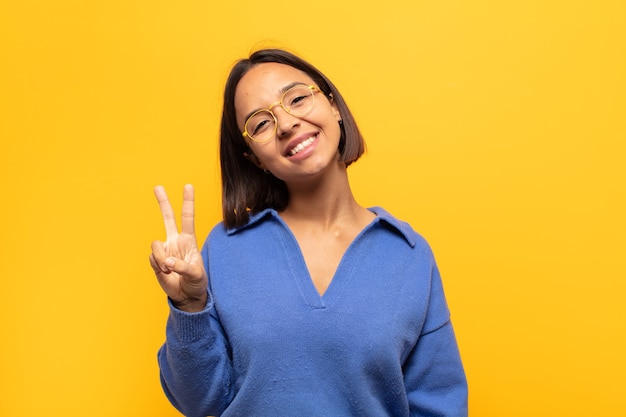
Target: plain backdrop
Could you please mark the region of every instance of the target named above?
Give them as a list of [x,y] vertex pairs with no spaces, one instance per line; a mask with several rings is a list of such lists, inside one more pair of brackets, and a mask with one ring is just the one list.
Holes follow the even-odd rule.
[[221,216],[217,144],[222,88],[233,61],[262,46],[280,46],[295,52],[314,63],[335,82],[353,110],[368,143],[368,153],[349,170],[356,198],[366,206],[379,205],[409,223],[430,242],[438,260],[470,386],[470,414],[475,417],[582,416],[624,416],[626,360],[626,220],[626,125],[626,7],[624,1],[502,1],[472,0],[359,2],[321,0],[314,2],[96,0],[0,1],[0,154],[1,192],[0,415],[10,417],[53,416],[178,416],[161,391],[155,352],[164,340],[167,302],[147,263],[151,241],[165,235],[152,187],[164,184],[179,212],[184,183],[194,183],[197,191],[197,233],[201,242]]

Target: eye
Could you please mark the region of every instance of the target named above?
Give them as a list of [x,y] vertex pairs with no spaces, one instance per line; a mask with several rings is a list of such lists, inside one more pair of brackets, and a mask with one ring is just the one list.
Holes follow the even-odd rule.
[[263,120],[256,123],[254,124],[253,131],[253,135],[255,135],[267,128],[270,122],[269,120]]
[[271,128],[274,121],[272,116],[267,112],[260,112],[253,116],[248,120],[247,125],[249,132],[254,136],[267,130]]
[[253,128],[253,135],[258,133],[263,127],[267,122],[265,121],[258,124],[256,124]]
[[299,95],[295,97],[291,100],[290,106],[295,107],[302,105],[309,99],[310,99],[310,95],[306,94],[308,95]]
[[283,98],[283,105],[287,107],[295,107],[300,106],[308,101],[307,99],[311,97],[312,93],[308,87],[301,85],[297,85],[286,92]]

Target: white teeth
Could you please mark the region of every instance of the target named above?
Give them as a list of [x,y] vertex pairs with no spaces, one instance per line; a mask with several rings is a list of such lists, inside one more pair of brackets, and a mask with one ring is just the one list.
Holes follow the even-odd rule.
[[289,152],[290,156],[292,156],[296,154],[304,149],[312,143],[315,139],[315,137],[310,137],[302,142],[296,146]]

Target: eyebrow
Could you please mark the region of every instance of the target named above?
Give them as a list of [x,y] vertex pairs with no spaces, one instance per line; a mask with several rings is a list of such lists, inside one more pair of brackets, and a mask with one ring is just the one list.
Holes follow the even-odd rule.
[[[307,86],[308,84],[303,82],[299,82],[297,81],[286,85],[279,90],[280,96],[282,100],[282,95],[288,90],[294,87],[299,85],[303,85]],[[248,120],[253,114],[260,110],[266,110],[269,108],[258,108],[254,110],[253,110],[245,116],[244,121],[244,122]]]

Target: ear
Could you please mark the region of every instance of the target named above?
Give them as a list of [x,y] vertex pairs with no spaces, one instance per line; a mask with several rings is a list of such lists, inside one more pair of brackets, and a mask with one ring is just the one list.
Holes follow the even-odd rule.
[[342,120],[341,113],[340,115],[339,109],[336,103],[332,94],[331,92],[328,96],[331,106],[333,113],[335,116],[338,122],[341,122]]
[[245,152],[244,151],[243,156],[259,168],[265,170],[264,166],[263,165],[256,155],[249,149],[249,152]]

